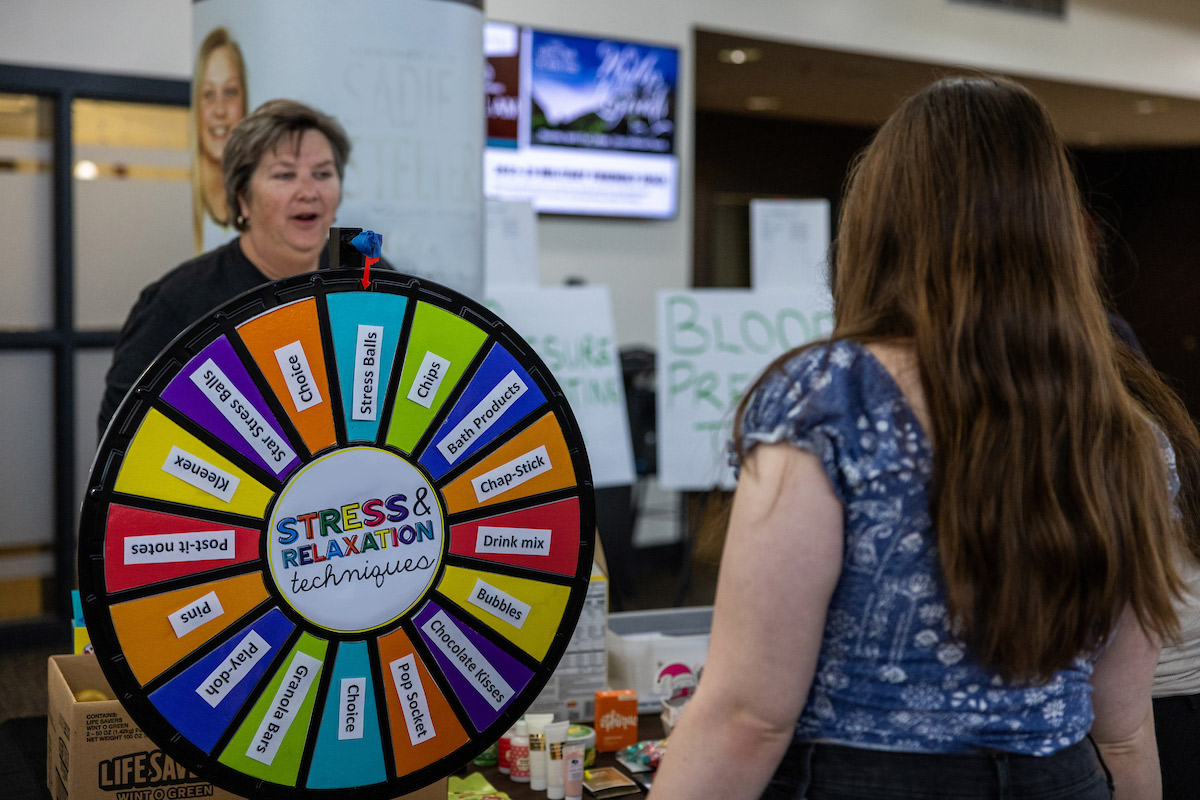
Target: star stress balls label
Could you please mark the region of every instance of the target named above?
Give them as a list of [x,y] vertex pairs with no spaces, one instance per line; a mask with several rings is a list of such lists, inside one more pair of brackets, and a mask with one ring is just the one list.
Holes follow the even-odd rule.
[[395,453],[372,447],[352,447],[336,451],[311,462],[290,479],[272,512],[268,552],[272,577],[282,597],[307,620],[332,631],[361,632],[391,623],[412,608],[431,586],[438,573],[444,550],[445,535],[444,516],[438,496],[423,472]]

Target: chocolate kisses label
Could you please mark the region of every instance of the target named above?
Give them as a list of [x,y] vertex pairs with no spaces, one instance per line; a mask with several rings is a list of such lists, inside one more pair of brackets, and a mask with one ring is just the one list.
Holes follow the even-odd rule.
[[315,624],[333,631],[361,632],[385,625],[399,618],[424,596],[438,573],[444,549],[445,533],[444,516],[437,494],[422,471],[394,452],[363,446],[342,449],[312,461],[289,480],[272,512],[268,551],[271,573],[281,595],[296,611]]

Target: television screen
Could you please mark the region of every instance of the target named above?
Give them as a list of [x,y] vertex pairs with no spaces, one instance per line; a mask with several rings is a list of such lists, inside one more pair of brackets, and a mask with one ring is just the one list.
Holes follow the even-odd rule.
[[506,23],[490,22],[485,25],[487,140],[484,158],[484,192],[490,199],[530,201],[536,211],[549,213],[656,218],[672,218],[677,211],[678,157],[675,150],[678,50],[672,47],[548,32]]

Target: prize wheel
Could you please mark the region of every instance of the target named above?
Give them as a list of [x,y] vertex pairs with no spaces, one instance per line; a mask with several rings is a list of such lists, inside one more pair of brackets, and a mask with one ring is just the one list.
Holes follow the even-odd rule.
[[584,601],[593,558],[595,509],[588,461],[576,421],[547,367],[514,331],[487,309],[442,285],[379,270],[365,290],[362,270],[334,270],[274,282],[241,296],[194,324],[162,352],[126,397],[102,440],[84,500],[79,547],[79,579],[84,615],[100,663],[119,700],[148,735],[181,766],[246,797],[391,797],[415,790],[455,771],[502,735],[537,697],[569,642]]

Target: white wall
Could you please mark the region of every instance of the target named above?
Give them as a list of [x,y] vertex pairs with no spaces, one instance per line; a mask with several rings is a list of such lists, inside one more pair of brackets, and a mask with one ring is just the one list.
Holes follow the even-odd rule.
[[[682,50],[679,149],[683,162],[679,215],[674,221],[660,222],[543,217],[539,225],[539,257],[542,280],[552,285],[573,274],[612,287],[620,344],[653,342],[653,291],[689,285],[691,270],[691,203],[693,135],[692,30],[697,27],[834,49],[1015,72],[1038,77],[1200,98],[1200,5],[1189,0],[1072,0],[1065,22],[933,0],[507,0],[487,0],[484,10],[489,18],[585,33],[617,35],[678,45]],[[190,0],[0,0],[0,62],[187,78],[190,64],[191,16]]]

